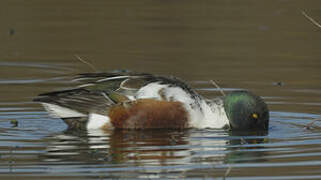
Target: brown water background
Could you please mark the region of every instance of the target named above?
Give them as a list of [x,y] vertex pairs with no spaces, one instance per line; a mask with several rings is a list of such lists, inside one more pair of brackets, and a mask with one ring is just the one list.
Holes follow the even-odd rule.
[[[321,19],[321,0],[273,0],[269,1],[247,0],[240,1],[224,0],[140,0],[107,1],[99,0],[92,1],[70,0],[1,0],[0,5],[0,179],[88,179],[127,178],[200,179],[198,178],[221,179],[225,176],[231,179],[321,179],[321,124],[320,120],[321,102],[321,29],[311,22],[303,15],[302,11],[320,23]],[[203,95],[210,98],[220,95],[219,91],[207,81],[213,79],[226,91],[237,89],[248,89],[262,96],[269,105],[271,118],[270,129],[267,135],[248,136],[235,135],[222,130],[155,131],[151,132],[66,132],[66,125],[60,120],[50,118],[40,105],[30,102],[37,94],[72,86],[65,78],[71,75],[91,71],[90,67],[77,60],[77,55],[91,63],[100,71],[108,71],[122,69],[166,75],[174,75],[186,80]],[[9,122],[17,119],[18,127]],[[313,122],[309,129],[305,127]]]

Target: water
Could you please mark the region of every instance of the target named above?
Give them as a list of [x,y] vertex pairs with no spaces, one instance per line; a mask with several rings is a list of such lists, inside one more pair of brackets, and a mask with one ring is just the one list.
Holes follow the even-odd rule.
[[[0,2],[0,179],[85,179],[132,178],[149,179],[156,178],[171,179],[259,179],[321,179],[321,124],[320,120],[321,94],[321,43],[320,29],[314,25],[301,14],[302,10],[321,23],[319,0],[303,1],[254,1],[246,0],[241,2],[231,1],[96,1],[27,1],[11,0]],[[31,101],[37,94],[73,86],[68,81],[68,76],[94,70],[77,60],[76,55],[92,63],[100,71],[122,69],[166,75],[170,74],[183,78],[203,95],[210,98],[220,95],[219,91],[207,80],[214,79],[226,92],[237,89],[248,89],[262,96],[268,104],[271,111],[270,127],[268,134],[241,134],[214,129],[175,131],[156,130],[152,131],[109,131],[71,132],[66,130],[66,126],[61,120],[50,118],[41,106]]]

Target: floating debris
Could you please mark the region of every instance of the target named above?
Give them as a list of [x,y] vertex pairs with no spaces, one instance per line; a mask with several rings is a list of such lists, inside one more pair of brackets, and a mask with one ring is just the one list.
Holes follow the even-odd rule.
[[225,180],[227,176],[228,176],[232,169],[232,166],[229,166],[226,171],[223,177],[223,180]]
[[284,82],[280,81],[278,82],[274,82],[273,85],[277,86],[281,86],[279,87],[284,86]]
[[17,127],[18,125],[18,121],[14,119],[15,120],[11,120],[10,122],[13,126],[11,127]]
[[87,65],[89,67],[95,72],[98,72],[95,66],[90,63],[79,56],[79,55],[76,54],[74,55],[77,59],[78,60],[83,63]]
[[248,144],[246,140],[242,137],[239,139],[241,140],[241,144]]
[[227,96],[226,95],[221,87],[219,86],[218,85],[214,80],[210,80],[210,81],[220,92],[223,96]]
[[308,15],[307,14],[305,11],[301,11],[302,15],[312,23],[319,28],[321,28],[321,24],[318,23],[318,22]]
[[317,118],[311,121],[311,122],[306,125],[305,124],[305,129],[311,130],[310,129],[318,127],[317,128],[319,127],[317,126],[316,126],[313,124],[317,121],[321,120],[321,118]]
[[10,36],[13,36],[15,33],[15,29],[11,28],[10,28],[8,32]]

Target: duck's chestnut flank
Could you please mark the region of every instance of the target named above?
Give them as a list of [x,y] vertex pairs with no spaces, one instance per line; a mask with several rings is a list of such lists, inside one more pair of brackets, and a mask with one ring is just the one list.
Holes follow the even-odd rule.
[[164,101],[152,99],[138,99],[140,100],[133,101],[129,103],[122,103],[112,107],[109,111],[109,116],[112,124],[114,128],[131,129],[151,129],[158,128],[177,129],[181,129],[188,128],[188,118],[187,113],[181,102],[175,101]]

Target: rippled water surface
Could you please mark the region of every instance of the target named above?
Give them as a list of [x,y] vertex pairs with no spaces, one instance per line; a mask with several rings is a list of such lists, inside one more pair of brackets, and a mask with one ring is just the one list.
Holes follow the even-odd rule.
[[[321,22],[320,0],[302,1],[296,0],[254,1],[250,0],[238,1],[221,0],[205,1],[82,1],[78,0],[62,1],[40,1],[5,0],[0,3],[0,179],[89,179],[128,178],[151,179],[155,178],[172,179],[321,179],[321,123],[320,119],[321,101],[321,30],[302,14],[302,10],[316,21]],[[93,64],[98,71],[110,71],[116,69],[122,69],[166,75],[170,74],[183,78],[205,97],[213,98],[221,94],[208,80],[214,79],[226,92],[237,89],[248,89],[262,96],[269,106],[271,118],[269,132],[265,134],[236,133],[217,129],[174,131],[159,130],[147,131],[130,131],[118,130],[107,132],[100,131],[78,132],[69,132],[62,120],[50,118],[41,106],[31,101],[39,93],[72,87],[68,80],[71,75],[94,70],[79,61],[77,55]]]

